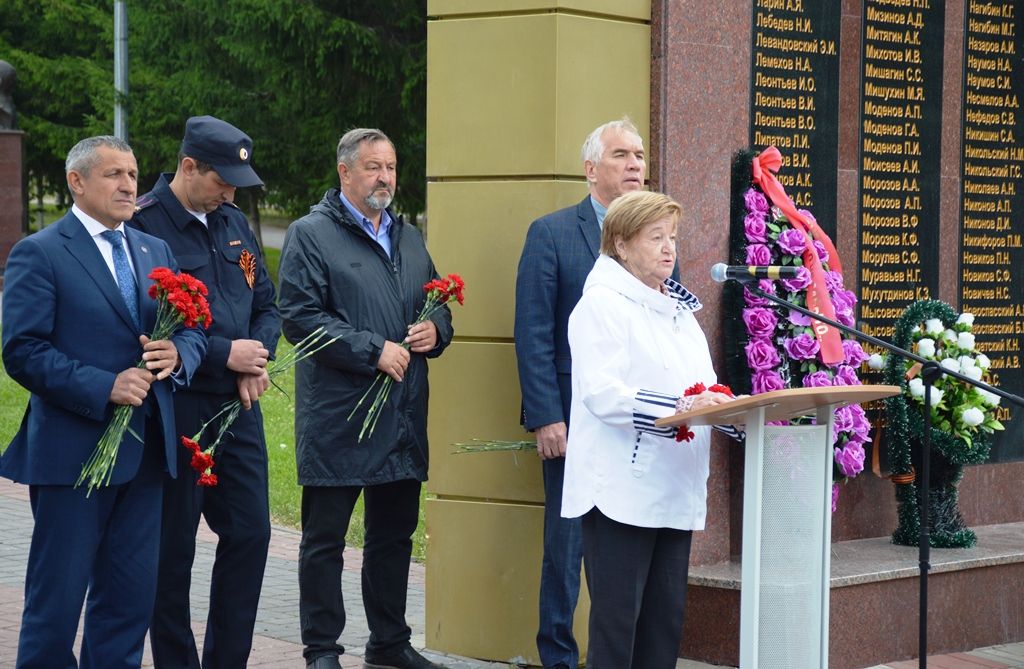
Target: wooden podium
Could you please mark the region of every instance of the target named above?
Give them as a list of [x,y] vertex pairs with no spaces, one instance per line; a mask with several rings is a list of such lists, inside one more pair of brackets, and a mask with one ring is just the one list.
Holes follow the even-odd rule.
[[[898,386],[874,385],[781,390],[742,398],[724,405],[708,407],[658,420],[656,425],[746,425],[740,623],[740,669],[826,669],[828,665],[829,595],[831,535],[831,495],[833,464],[833,413],[838,407],[869,402],[899,394]],[[815,425],[768,425],[772,422],[808,415],[816,416]]]

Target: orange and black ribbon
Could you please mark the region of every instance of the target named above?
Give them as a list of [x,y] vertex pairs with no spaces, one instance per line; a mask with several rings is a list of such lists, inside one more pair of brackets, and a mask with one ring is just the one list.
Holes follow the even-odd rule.
[[249,288],[253,290],[256,277],[257,264],[256,257],[247,250],[243,250],[239,260],[239,265],[244,275]]
[[[783,213],[794,228],[802,231],[807,239],[803,255],[804,266],[810,271],[812,283],[807,289],[807,303],[810,310],[832,320],[836,319],[834,307],[828,292],[823,268],[812,241],[817,240],[825,247],[832,267],[837,271],[842,272],[840,260],[831,240],[816,223],[800,214],[775,176],[782,164],[781,154],[776,147],[770,146],[752,159],[753,180],[769,198]],[[845,359],[840,337],[836,329],[819,321],[814,321],[813,329],[819,341],[822,360],[828,365]]]

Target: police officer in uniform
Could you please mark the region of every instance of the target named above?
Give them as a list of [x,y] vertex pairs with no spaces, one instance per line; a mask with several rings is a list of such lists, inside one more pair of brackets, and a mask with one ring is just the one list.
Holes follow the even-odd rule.
[[[233,669],[247,666],[270,536],[267,452],[258,398],[270,386],[266,366],[275,349],[281,326],[274,288],[246,217],[232,202],[236,188],[263,185],[251,166],[252,140],[244,133],[227,122],[206,115],[188,119],[175,174],[162,174],[152,191],[139,199],[132,225],[169,243],[181,269],[205,282],[213,316],[207,352],[187,391],[175,393],[175,413],[179,434],[191,437],[229,401],[239,397],[244,407],[214,454],[217,486],[200,488],[186,452],[178,458],[178,477],[165,484],[157,594],[150,634],[156,669]],[[201,664],[190,625],[189,588],[200,514],[218,537],[202,660]],[[216,436],[216,422],[202,436],[203,447]]]

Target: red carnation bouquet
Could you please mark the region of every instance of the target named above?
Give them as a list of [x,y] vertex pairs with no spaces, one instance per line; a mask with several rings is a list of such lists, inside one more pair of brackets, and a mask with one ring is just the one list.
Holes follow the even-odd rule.
[[[690,397],[699,395],[706,391],[721,393],[731,397],[735,397],[731,389],[727,386],[723,384],[713,384],[710,388],[706,388],[703,383],[698,382],[684,391],[683,397]],[[687,424],[681,424],[676,431],[675,440],[679,442],[685,441],[690,442],[695,436]]]
[[[177,274],[166,267],[157,267],[147,276],[154,281],[147,293],[158,302],[156,322],[150,340],[155,341],[169,339],[181,326],[192,328],[199,326],[206,328],[213,322],[206,296],[208,290],[201,281],[183,272]],[[97,487],[109,485],[110,479],[120,446],[127,432],[143,443],[142,438],[130,428],[129,423],[135,407],[131,405],[117,405],[113,417],[89,459],[84,465],[75,486],[87,484],[87,496]],[[142,368],[146,364],[140,360],[136,367]]]
[[[192,453],[190,463],[191,468],[199,474],[197,485],[204,487],[215,487],[218,482],[217,475],[212,472],[215,462],[213,456],[223,437],[240,413],[242,405],[240,399],[235,399],[224,404],[217,413],[202,425],[197,433],[191,437],[181,436],[182,445]],[[275,381],[275,377],[289,370],[299,362],[335,342],[339,337],[328,339],[326,330],[322,327],[316,330],[285,353],[268,364],[266,368],[271,384],[283,393],[284,391]],[[219,418],[216,436],[211,444],[204,449],[200,444],[203,434]]]
[[[425,284],[423,288],[426,293],[426,301],[413,325],[427,320],[435,312],[454,298],[461,306],[464,302],[464,280],[457,274],[450,274],[442,279],[435,279]],[[373,382],[350,413],[348,417],[349,422],[371,394],[376,393],[365,418],[358,438],[360,442],[366,437],[371,436],[376,426],[381,411],[395,382],[390,376],[379,371]],[[409,348],[403,341],[401,346]]]

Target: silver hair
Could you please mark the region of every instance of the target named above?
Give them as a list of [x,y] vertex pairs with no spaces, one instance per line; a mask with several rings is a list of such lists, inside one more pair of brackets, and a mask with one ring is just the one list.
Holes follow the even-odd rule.
[[606,123],[596,128],[586,139],[581,149],[581,157],[583,162],[589,161],[593,163],[598,163],[603,155],[604,149],[602,138],[603,133],[607,130],[613,129],[622,132],[628,132],[633,134],[640,138],[642,148],[642,140],[638,130],[628,116],[625,116],[621,119]]
[[394,143],[380,129],[366,128],[355,128],[345,133],[338,142],[336,155],[338,164],[343,163],[351,167],[358,156],[361,144],[367,142],[386,141],[394,147]]
[[72,147],[66,158],[65,169],[66,173],[75,171],[87,177],[92,168],[99,160],[97,150],[101,147],[106,147],[122,152],[133,153],[131,146],[123,140],[114,136],[106,135],[90,137],[82,140]]

